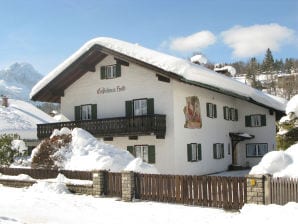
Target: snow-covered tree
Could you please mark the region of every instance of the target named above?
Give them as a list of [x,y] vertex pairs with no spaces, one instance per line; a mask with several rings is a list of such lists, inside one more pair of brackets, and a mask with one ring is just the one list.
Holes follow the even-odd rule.
[[298,142],[298,95],[295,95],[288,103],[286,109],[286,116],[282,117],[278,124],[279,131],[277,134],[277,143],[278,149],[280,149],[284,150],[291,146],[292,145]]

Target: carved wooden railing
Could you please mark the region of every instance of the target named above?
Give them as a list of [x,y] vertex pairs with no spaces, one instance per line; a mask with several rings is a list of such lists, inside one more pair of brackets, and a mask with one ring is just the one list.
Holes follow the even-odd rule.
[[166,128],[166,115],[161,115],[155,114],[153,115],[148,115],[132,117],[123,117],[111,118],[92,120],[88,120],[74,121],[54,123],[40,124],[37,125],[37,135],[39,139],[43,139],[51,136],[54,129],[60,129],[64,127],[71,129],[78,127],[83,129],[89,132],[93,135],[97,137],[110,137],[131,136],[135,136],[154,135],[158,138],[165,138]]

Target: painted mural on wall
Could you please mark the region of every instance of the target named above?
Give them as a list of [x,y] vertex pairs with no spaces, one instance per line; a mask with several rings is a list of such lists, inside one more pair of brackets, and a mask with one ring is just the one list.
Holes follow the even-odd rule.
[[188,96],[190,97],[186,97],[186,105],[183,110],[185,115],[185,123],[184,127],[187,128],[201,128],[202,126],[201,114],[200,109],[200,105],[199,100],[197,96]]

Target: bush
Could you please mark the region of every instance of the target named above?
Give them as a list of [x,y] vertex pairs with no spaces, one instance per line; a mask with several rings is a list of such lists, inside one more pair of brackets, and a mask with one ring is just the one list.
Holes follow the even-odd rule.
[[0,166],[8,166],[13,162],[15,157],[20,155],[20,153],[18,151],[14,149],[12,145],[12,141],[15,139],[13,138],[18,136],[16,135],[11,136],[13,135],[2,134],[1,136],[0,134]]

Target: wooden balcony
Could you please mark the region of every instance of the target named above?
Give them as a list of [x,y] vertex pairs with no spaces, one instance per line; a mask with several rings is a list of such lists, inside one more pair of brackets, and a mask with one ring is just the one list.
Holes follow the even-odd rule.
[[71,129],[78,127],[83,129],[89,132],[96,137],[110,137],[139,136],[154,135],[158,138],[163,139],[165,138],[166,128],[166,115],[162,115],[154,114],[155,115],[150,115],[131,117],[122,117],[101,119],[64,122],[55,123],[39,124],[37,126],[37,135],[39,139],[43,139],[51,136],[53,129],[60,129],[64,127]]

